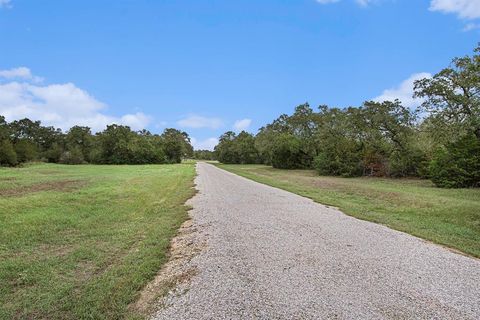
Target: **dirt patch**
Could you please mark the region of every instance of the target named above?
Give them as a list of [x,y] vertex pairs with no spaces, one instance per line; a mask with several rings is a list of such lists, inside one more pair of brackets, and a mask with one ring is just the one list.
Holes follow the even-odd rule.
[[340,186],[338,183],[324,179],[314,178],[311,177],[307,178],[300,178],[297,180],[306,181],[311,185],[317,188],[324,189],[339,190]]
[[40,170],[38,170],[36,171],[40,174],[47,175],[53,175],[61,173],[62,172],[58,170],[48,169],[44,169]]
[[197,269],[189,265],[190,260],[206,247],[206,241],[198,241],[197,236],[197,228],[191,219],[183,223],[179,230],[178,235],[170,242],[169,260],[162,268],[157,275],[154,280],[149,283],[142,291],[138,300],[130,306],[131,309],[146,316],[150,315],[158,306],[158,300],[167,293],[171,289],[182,283],[188,282],[191,278],[197,274]]
[[17,179],[14,177],[0,177],[0,181],[14,181]]
[[0,196],[10,197],[14,197],[23,196],[27,194],[39,192],[44,191],[58,191],[67,192],[75,190],[80,188],[88,183],[84,180],[60,180],[58,181],[53,181],[41,183],[32,184],[32,185],[18,187],[0,190]]

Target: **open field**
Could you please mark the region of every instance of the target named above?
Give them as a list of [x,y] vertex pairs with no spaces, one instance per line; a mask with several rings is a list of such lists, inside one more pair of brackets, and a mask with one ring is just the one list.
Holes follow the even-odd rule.
[[140,289],[153,278],[167,258],[166,254],[170,240],[187,216],[187,208],[182,204],[194,194],[193,183],[195,172],[194,165],[190,163],[175,165],[103,166],[83,165],[76,166],[41,164],[32,165],[22,168],[0,168],[0,319],[40,319],[113,319],[136,316],[127,306],[137,298]]
[[250,179],[308,197],[317,202],[337,207],[347,214],[362,219],[386,225],[394,229],[406,232],[431,241],[457,249],[473,256],[480,257],[480,189],[442,189],[434,187],[431,182],[424,180],[406,179],[318,177],[314,171],[302,170],[281,170],[261,165],[220,165],[219,167]]

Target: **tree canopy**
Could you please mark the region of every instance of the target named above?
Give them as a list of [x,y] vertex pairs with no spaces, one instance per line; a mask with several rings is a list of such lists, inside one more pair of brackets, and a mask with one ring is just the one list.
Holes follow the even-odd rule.
[[26,118],[8,123],[3,116],[0,116],[0,165],[11,166],[34,160],[58,163],[75,164],[89,163],[106,164],[137,164],[160,163],[179,163],[184,157],[193,157],[193,148],[187,133],[174,129],[166,129],[161,135],[153,134],[146,130],[136,131],[131,130],[130,127],[116,124],[108,125],[104,131],[93,134],[89,127],[81,126],[74,126],[64,134],[60,129],[42,126],[41,121],[33,121]]
[[308,168],[316,169],[321,175],[354,176],[363,175],[397,177],[413,176],[432,179],[439,187],[474,187],[480,185],[480,157],[478,148],[480,141],[480,46],[472,56],[454,58],[451,65],[433,76],[415,82],[414,97],[424,99],[418,110],[412,110],[402,105],[401,101],[367,101],[358,107],[338,108],[321,105],[316,112],[306,103],[297,106],[291,115],[283,114],[272,122],[259,129],[256,135],[228,132],[221,136],[215,151],[218,160],[225,163],[262,163],[285,169]]

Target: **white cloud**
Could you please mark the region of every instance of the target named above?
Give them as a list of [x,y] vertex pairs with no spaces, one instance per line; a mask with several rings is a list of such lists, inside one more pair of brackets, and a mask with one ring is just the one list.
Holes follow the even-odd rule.
[[[33,120],[40,120],[43,124],[58,127],[66,130],[75,125],[81,125],[91,127],[93,131],[99,131],[104,129],[107,124],[114,123],[128,125],[135,130],[139,130],[145,128],[151,121],[150,117],[140,112],[133,114],[127,114],[117,117],[108,115],[103,112],[107,107],[105,104],[97,100],[87,92],[77,87],[72,83],[43,85],[27,82],[10,81],[12,82],[0,83],[0,115],[3,115],[9,121],[16,120],[27,117]],[[14,77],[19,78],[18,74],[23,75],[25,79],[29,79],[28,74],[20,72]]]
[[407,79],[402,82],[399,86],[385,90],[383,92],[381,95],[371,100],[380,102],[388,100],[389,101],[393,101],[396,99],[400,100],[404,106],[409,108],[413,108],[419,105],[422,102],[418,99],[413,98],[414,84],[415,80],[419,80],[425,78],[431,78],[431,73],[419,73],[413,74]]
[[432,11],[437,11],[445,13],[453,13],[458,15],[458,17],[465,19],[473,19],[480,18],[480,0],[431,0],[429,9]]
[[134,114],[128,114],[121,116],[119,122],[122,124],[129,126],[135,130],[140,130],[146,128],[146,127],[151,121],[151,117],[141,112],[138,112]]
[[179,120],[177,123],[179,126],[189,128],[204,128],[217,129],[223,126],[223,122],[221,119],[217,118],[209,118],[192,114],[183,119]]
[[476,29],[480,29],[480,24],[476,23],[470,23],[466,24],[462,30],[462,31],[466,32],[471,31]]
[[7,70],[0,70],[0,78],[9,79],[15,79],[30,80],[34,82],[39,82],[43,81],[43,78],[35,76],[31,73],[30,69],[25,67],[17,67],[19,68],[14,68]]
[[369,5],[372,1],[373,0],[355,0],[355,2],[361,6],[365,6],[364,7]]
[[10,8],[11,6],[11,0],[0,0],[0,8]]
[[195,150],[208,150],[213,151],[215,146],[217,145],[219,141],[217,138],[213,137],[203,140],[200,141],[193,137],[191,137],[191,143]]
[[248,129],[251,124],[252,120],[247,118],[245,119],[235,121],[234,125],[233,126],[236,131],[242,131]]

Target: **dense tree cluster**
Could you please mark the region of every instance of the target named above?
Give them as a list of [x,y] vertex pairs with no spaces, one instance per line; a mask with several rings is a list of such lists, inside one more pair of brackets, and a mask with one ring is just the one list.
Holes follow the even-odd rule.
[[215,154],[213,151],[207,150],[195,150],[193,154],[193,158],[197,160],[207,160],[211,161],[212,160],[216,160]]
[[161,135],[153,134],[145,130],[134,132],[127,126],[113,124],[107,126],[104,131],[94,134],[89,127],[75,126],[65,133],[58,129],[42,126],[40,121],[32,121],[28,119],[24,119],[7,123],[4,117],[0,115],[0,165],[11,166],[21,163],[35,160],[48,162],[72,164],[90,163],[103,164],[137,164],[160,163],[179,163],[183,157],[189,157],[193,156],[193,150],[187,133],[172,129],[166,129]]
[[285,169],[314,168],[321,174],[350,177],[363,175],[396,177],[415,176],[432,179],[435,184],[444,187],[480,187],[480,46],[473,55],[454,59],[451,65],[431,78],[420,80],[415,83],[415,97],[422,98],[424,102],[417,110],[411,110],[403,106],[400,101],[366,102],[361,106],[341,109],[322,106],[315,112],[307,103],[297,107],[292,115],[282,115],[271,123],[260,129],[256,136],[243,132],[238,135],[230,131],[220,137],[220,141],[215,150],[218,160],[225,163],[262,163]]

